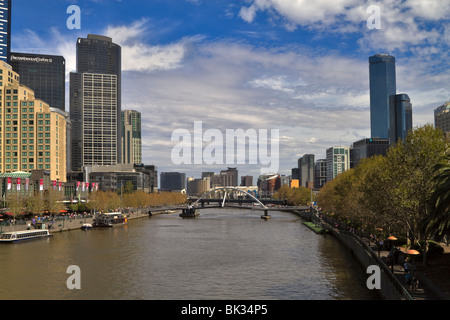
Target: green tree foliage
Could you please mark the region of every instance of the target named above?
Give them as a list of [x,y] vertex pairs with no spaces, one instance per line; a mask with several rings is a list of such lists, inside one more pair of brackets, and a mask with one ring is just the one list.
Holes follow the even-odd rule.
[[429,235],[429,229],[425,230],[422,226],[430,215],[436,202],[432,197],[439,184],[435,178],[436,167],[442,162],[442,157],[446,149],[446,143],[442,136],[442,131],[434,129],[430,124],[416,129],[409,133],[405,141],[400,141],[389,148],[386,157],[377,156],[364,160],[355,168],[342,173],[323,187],[318,196],[318,203],[323,209],[355,227],[371,232],[382,229],[387,233],[410,237],[411,242],[420,239],[426,240]]
[[[274,195],[274,199],[283,199],[287,201],[291,205],[295,206],[306,205],[311,202],[311,190],[307,188],[301,186],[298,188],[291,188],[287,185],[283,185]],[[314,202],[314,197],[313,200]]]

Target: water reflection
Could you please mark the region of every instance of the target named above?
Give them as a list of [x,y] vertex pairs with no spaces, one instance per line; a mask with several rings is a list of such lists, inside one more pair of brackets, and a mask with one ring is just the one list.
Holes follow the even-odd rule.
[[[49,239],[0,246],[0,267],[2,271],[0,293],[0,299],[299,299],[376,299],[377,295],[365,288],[365,274],[336,240],[329,236],[316,235],[301,224],[301,220],[293,214],[282,212],[273,212],[271,221],[264,221],[251,210],[210,209],[201,211],[201,216],[196,219],[183,219],[174,214],[129,221],[128,226],[85,231],[77,230],[60,233]],[[66,272],[68,265],[78,265],[81,269],[81,290],[69,290],[65,283],[69,276]]]

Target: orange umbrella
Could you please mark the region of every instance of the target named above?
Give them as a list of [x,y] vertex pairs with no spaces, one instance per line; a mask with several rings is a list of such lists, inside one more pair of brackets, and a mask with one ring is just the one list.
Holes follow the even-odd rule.
[[393,236],[391,236],[386,239],[388,240],[397,240],[397,238]]
[[416,250],[412,249],[411,249],[407,251],[406,254],[415,255],[421,254]]

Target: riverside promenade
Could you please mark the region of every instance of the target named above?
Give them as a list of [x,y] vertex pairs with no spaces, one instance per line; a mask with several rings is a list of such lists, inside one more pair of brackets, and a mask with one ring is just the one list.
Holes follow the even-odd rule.
[[[46,228],[49,228],[49,232],[52,233],[75,230],[80,229],[84,223],[93,223],[93,215],[80,215],[72,216],[68,215],[66,216],[59,216],[53,219],[44,219],[42,223],[45,223]],[[19,231],[26,230],[29,225],[32,230],[34,227],[31,220],[27,220],[25,221],[18,221],[14,224],[12,223],[4,224],[0,226],[0,232],[6,232]],[[138,208],[126,212],[128,220],[138,219],[140,218],[149,217],[148,208]],[[164,214],[165,210],[152,210],[152,215]]]

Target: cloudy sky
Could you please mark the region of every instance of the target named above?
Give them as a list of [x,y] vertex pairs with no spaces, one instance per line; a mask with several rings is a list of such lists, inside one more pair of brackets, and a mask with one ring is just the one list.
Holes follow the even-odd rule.
[[[442,104],[450,97],[449,46],[450,42],[450,0],[391,0],[377,1],[355,0],[226,0],[15,0],[13,4],[12,51],[63,55],[67,63],[67,73],[75,71],[76,39],[91,34],[107,35],[122,47],[122,109],[133,109],[142,113],[143,163],[158,165],[158,171],[181,171],[198,178],[202,171],[216,171],[237,166],[240,175],[259,175],[263,162],[240,164],[227,162],[224,154],[223,164],[175,164],[171,153],[179,144],[171,139],[174,132],[188,132],[194,135],[194,121],[201,121],[204,131],[214,129],[225,137],[226,130],[254,129],[261,139],[260,130],[279,130],[279,173],[288,174],[297,164],[297,159],[307,153],[315,154],[317,159],[324,158],[326,149],[333,146],[348,145],[370,135],[368,56],[378,53],[388,53],[396,57],[398,93],[408,93],[413,105],[413,125],[418,126],[433,122],[433,109]],[[67,29],[67,19],[72,15],[67,13],[69,5],[78,5],[81,11],[81,29]],[[380,22],[380,28],[368,27]],[[380,9],[378,17],[373,5]],[[259,147],[256,152],[266,151]]]

